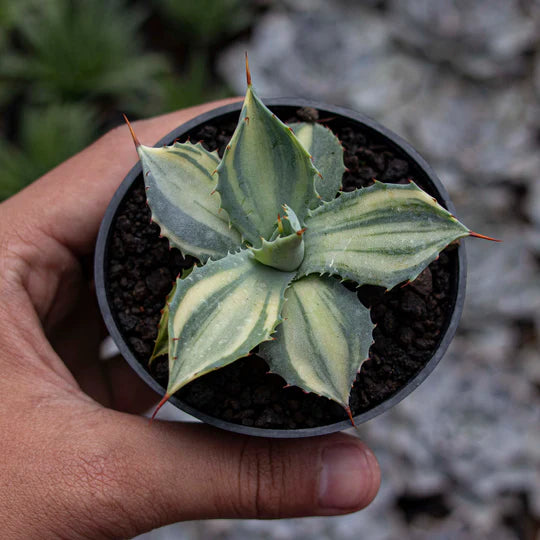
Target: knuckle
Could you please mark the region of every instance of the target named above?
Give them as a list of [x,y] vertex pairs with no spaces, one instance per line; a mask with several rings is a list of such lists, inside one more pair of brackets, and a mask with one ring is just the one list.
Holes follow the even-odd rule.
[[289,466],[286,454],[282,451],[279,442],[271,439],[259,439],[255,440],[245,440],[240,457],[238,482],[239,504],[237,511],[240,515],[255,517],[259,519],[270,519],[282,516],[287,490],[287,478]]

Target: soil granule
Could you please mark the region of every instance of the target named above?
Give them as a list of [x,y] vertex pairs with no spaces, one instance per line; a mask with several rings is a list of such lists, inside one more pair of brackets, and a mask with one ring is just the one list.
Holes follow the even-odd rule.
[[[353,415],[366,411],[387,399],[404,386],[432,357],[449,322],[456,292],[457,252],[451,245],[413,283],[387,291],[380,287],[364,286],[357,289],[359,300],[371,309],[371,317],[376,326],[369,360],[364,363],[351,392],[350,404]],[[146,369],[166,295],[180,271],[193,265],[195,259],[182,256],[178,250],[169,248],[168,241],[160,236],[159,227],[151,222],[141,175],[134,183],[119,208],[108,240],[106,281],[107,292],[114,316],[134,355]],[[246,426],[281,429],[310,428],[334,423],[348,418],[341,406],[325,398],[304,392],[296,387],[283,388],[286,383],[280,376],[267,373],[268,367],[263,359],[254,354],[192,382],[175,394],[179,399],[208,415]],[[353,122],[310,109],[295,110],[290,107],[274,107],[274,112],[287,122],[316,120],[319,113],[322,123],[333,130],[341,141],[345,151],[344,159],[347,170],[343,179],[343,190],[348,191],[370,185],[374,178],[384,182],[405,183],[411,179],[432,195],[437,196],[434,186],[417,166],[378,134]],[[189,133],[191,141],[201,141],[207,149],[222,153],[237,123],[232,114],[230,120],[196,129]],[[155,360],[149,372],[166,389],[168,372],[167,356]]]

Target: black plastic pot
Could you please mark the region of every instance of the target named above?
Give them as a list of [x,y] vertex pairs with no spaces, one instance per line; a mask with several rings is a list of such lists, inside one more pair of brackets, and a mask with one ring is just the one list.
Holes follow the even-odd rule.
[[[444,187],[424,159],[404,140],[389,130],[361,114],[344,108],[302,99],[274,99],[264,101],[281,119],[303,107],[310,107],[318,110],[322,118],[342,118],[357,124],[364,131],[383,141],[386,146],[394,150],[409,162],[422,186],[436,196],[439,202],[454,214],[454,208]],[[108,290],[107,266],[111,227],[119,207],[135,180],[142,176],[140,162],[128,174],[116,192],[105,214],[98,236],[95,258],[95,276],[98,300],[105,323],[120,352],[142,379],[161,396],[166,391],[150,374],[135,356],[124,336],[111,306]],[[456,251],[453,275],[451,279],[452,308],[446,319],[446,325],[441,333],[437,349],[421,370],[402,387],[383,402],[356,416],[355,423],[359,424],[371,419],[397,404],[421,384],[440,361],[455,333],[464,303],[466,274],[466,259],[464,246],[460,245]],[[349,428],[351,422],[344,420],[333,424],[301,429],[268,429],[237,424],[207,415],[174,396],[169,400],[177,407],[207,423],[223,429],[256,436],[289,438],[313,436],[331,433]],[[214,124],[224,121],[236,121],[242,103],[237,103],[218,108],[201,115],[171,132],[161,139],[155,146],[170,144],[177,139],[182,139],[197,128],[209,122]]]

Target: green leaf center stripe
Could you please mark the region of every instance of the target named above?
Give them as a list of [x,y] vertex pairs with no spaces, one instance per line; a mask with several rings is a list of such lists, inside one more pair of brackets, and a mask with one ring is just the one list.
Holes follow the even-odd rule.
[[219,194],[211,194],[216,186],[216,181],[212,174],[220,160],[216,154],[206,151],[200,144],[194,145],[190,143],[176,144],[169,147],[155,148],[139,146],[138,151],[142,161],[148,200],[154,221],[160,225],[162,234],[167,237],[173,246],[179,248],[182,252],[200,258],[203,262],[210,258],[218,259],[241,246],[241,238],[237,231],[230,228],[228,215],[225,210],[220,210],[220,201]]
[[[333,317],[326,317],[322,326],[316,315],[306,309],[294,288],[291,289],[291,294],[287,296],[287,303],[293,300],[296,305],[291,306],[292,310],[298,311],[300,315],[297,322],[306,338],[310,350],[320,350],[321,355],[327,358],[338,356],[345,359],[348,355],[348,350],[344,324],[339,313],[332,313]],[[305,363],[298,363],[294,368],[301,380],[313,387],[323,388],[326,386],[331,388],[330,393],[340,396],[342,388],[347,386],[346,374],[338,372],[333,365],[331,369],[326,362],[316,362],[316,370],[308,368]],[[286,348],[290,349],[299,343],[294,343],[297,339],[293,333],[287,331],[285,326],[283,333]],[[319,297],[319,302],[323,302],[327,307],[332,306],[332,298],[321,298],[321,288],[316,288],[313,293]],[[324,333],[314,336],[314,328]],[[307,302],[315,307],[318,302]],[[336,336],[341,336],[346,339],[340,340]],[[313,380],[317,378],[317,383]]]
[[[343,150],[339,139],[335,136],[331,130],[317,123],[291,123],[290,125],[299,141],[312,157],[315,166],[321,174],[321,176],[316,175],[314,179],[316,191],[324,201],[330,201],[335,197],[341,185],[345,168],[343,160]],[[310,208],[315,208],[321,204],[321,200],[315,200]]]
[[196,269],[185,280],[178,280],[177,290],[170,306],[169,329],[169,378],[168,393],[172,393],[202,374],[226,365],[243,356],[262,341],[269,339],[275,327],[279,323],[284,291],[294,274],[276,271],[255,261],[246,250],[228,256],[216,262],[211,261],[204,266]]
[[260,244],[260,238],[269,239],[274,231],[276,216],[283,211],[282,207],[285,203],[294,210],[302,223],[312,202],[317,199],[314,184],[314,178],[317,173],[308,153],[285,124],[276,118],[255,95],[252,89],[248,88],[239,123],[218,168],[218,180],[217,189],[221,196],[222,206],[229,214],[232,223],[249,243],[257,248]]
[[[238,286],[243,275],[250,271],[250,267],[240,267],[234,267],[197,282],[186,291],[183,298],[184,305],[182,310],[178,310],[174,316],[171,330],[174,335],[178,335],[183,327],[187,324],[190,319],[195,316],[198,305],[195,300],[198,298],[204,298],[205,308],[210,307],[210,312],[207,316],[207,324],[216,313],[214,308],[219,307],[223,298],[227,296],[231,288]],[[188,277],[186,281],[192,281]]]
[[281,375],[288,383],[329,398],[347,407],[350,390],[360,366],[367,357],[372,340],[372,325],[368,311],[359,301],[355,293],[348,290],[336,279],[309,276],[293,282],[287,290],[283,313],[284,320],[277,330],[277,340],[261,344],[259,353],[269,364],[272,371]]
[[[192,156],[187,152],[192,152],[192,149],[180,151],[178,148],[173,148],[170,153],[175,156],[179,157],[184,160],[197,169],[198,169],[201,174],[205,176],[213,183],[215,183],[215,179],[212,174],[214,172],[205,167],[197,160],[197,157]],[[219,164],[219,159],[215,158],[214,162],[216,166]],[[199,154],[198,155],[200,160],[200,152],[196,152],[195,155]]]
[[[232,188],[241,204],[246,207],[246,214],[251,226],[255,230],[259,229],[257,221],[261,219],[262,213],[267,211],[266,205],[269,200],[275,200],[279,196],[277,192],[278,187],[275,183],[267,181],[265,171],[271,170],[272,166],[272,155],[264,151],[269,145],[268,141],[264,140],[260,140],[260,147],[255,147],[249,155],[237,151],[240,146],[244,144],[248,135],[244,136],[244,132],[246,128],[246,123],[239,126],[237,146],[231,147],[230,152],[233,164],[234,171],[240,171],[249,167],[249,163],[246,163],[246,158],[249,160],[253,159],[258,165],[256,173],[257,177],[257,182],[247,182],[239,175],[234,178],[235,182],[231,183]],[[256,121],[252,115],[249,121]],[[264,136],[268,137],[266,131]]]
[[299,271],[299,276],[315,273],[337,274],[343,278],[348,278],[360,284],[380,285],[390,288],[403,281],[412,280],[451,242],[469,234],[468,230],[427,194],[421,191],[415,184],[403,185],[388,185],[377,183],[370,187],[344,194],[318,208],[306,219],[305,256]]

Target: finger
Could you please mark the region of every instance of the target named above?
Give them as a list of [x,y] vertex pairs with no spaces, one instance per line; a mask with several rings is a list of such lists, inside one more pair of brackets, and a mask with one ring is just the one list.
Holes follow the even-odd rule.
[[[99,225],[108,204],[121,181],[138,159],[128,128],[122,125],[102,137],[92,145],[51,171],[5,203],[6,212],[11,211],[13,219],[23,211],[26,220],[33,221],[27,230],[33,230],[32,225],[53,238],[79,255],[89,253],[93,248]],[[133,123],[141,143],[151,145],[176,127],[209,110],[238,100],[238,98],[231,98],[193,107],[165,115]]]
[[[159,422],[150,425],[143,419],[130,417],[120,424],[112,416],[98,438],[102,444],[89,446],[93,453],[77,464],[83,469],[69,476],[72,487],[66,494],[70,500],[70,515],[79,516],[77,525],[88,536],[130,537],[159,526],[178,521],[211,518],[281,518],[299,516],[344,514],[361,509],[371,502],[379,488],[380,476],[377,460],[362,442],[344,434],[314,438],[291,440],[267,439],[243,436],[219,431],[200,424],[174,424]],[[88,506],[88,493],[93,493],[91,514],[72,504]],[[73,478],[82,479],[80,488],[73,493]]]

